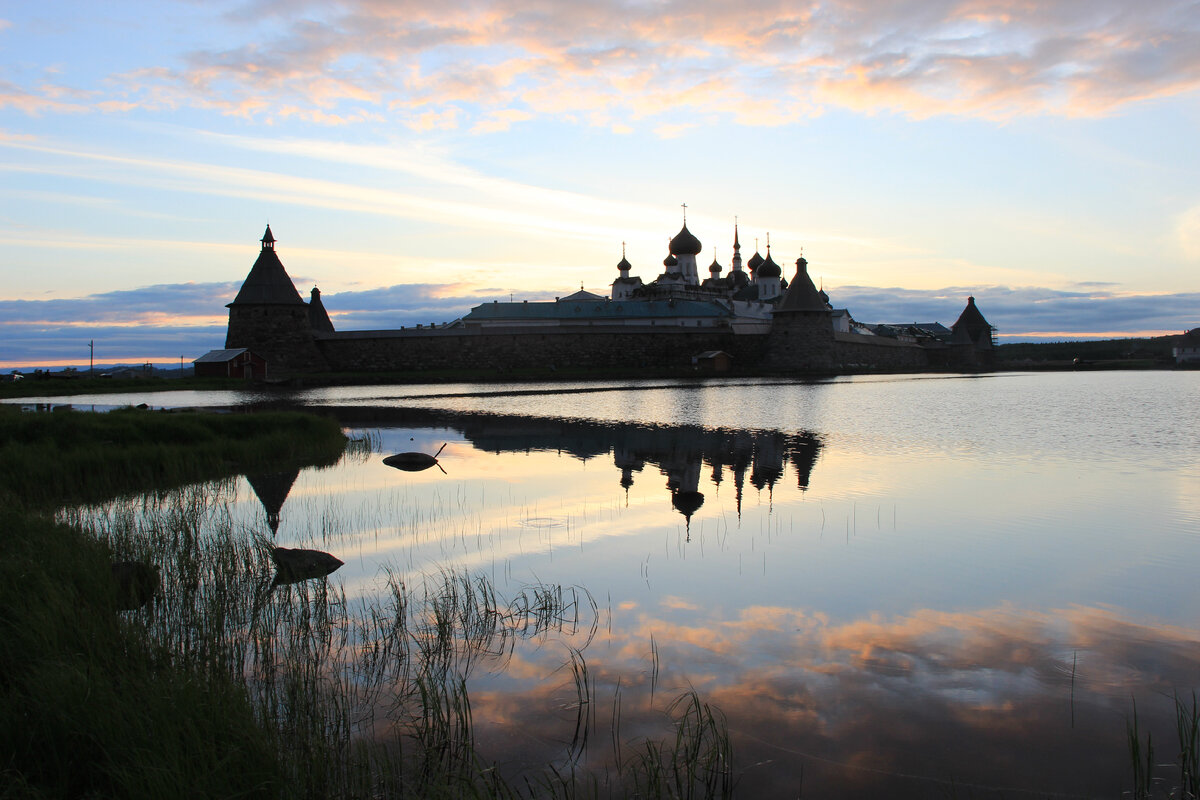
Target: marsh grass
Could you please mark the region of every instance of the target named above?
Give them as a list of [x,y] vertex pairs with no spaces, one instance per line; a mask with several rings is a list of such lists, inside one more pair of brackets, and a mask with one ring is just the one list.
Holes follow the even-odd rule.
[[331,465],[341,456],[347,441],[334,420],[296,412],[223,414],[122,409],[103,414],[69,411],[50,413],[26,413],[12,406],[0,405],[0,500],[26,508],[42,508],[72,504],[101,502],[111,497],[153,490],[161,491],[201,481],[219,478],[250,466],[302,461],[309,465]]
[[[298,797],[555,796],[630,796],[683,797],[726,796],[733,779],[723,718],[691,692],[663,711],[672,734],[664,741],[619,742],[620,696],[614,697],[615,773],[598,775],[586,765],[596,722],[597,689],[584,654],[597,631],[602,614],[591,595],[579,587],[537,584],[522,587],[506,599],[486,577],[442,569],[407,584],[400,573],[384,569],[376,593],[350,601],[336,582],[322,579],[272,587],[271,539],[237,526],[228,510],[237,485],[226,481],[172,492],[152,500],[126,501],[64,513],[63,518],[115,556],[154,563],[163,579],[161,600],[122,619],[154,648],[159,665],[234,687],[247,704],[277,767],[274,780]],[[496,673],[505,667],[519,641],[537,647],[566,642],[575,725],[561,754],[541,773],[513,775],[479,757],[468,682],[481,666]]]
[[[285,798],[365,797],[696,796],[696,791],[721,786],[712,765],[727,763],[723,723],[704,704],[671,707],[673,739],[617,746],[617,775],[599,775],[582,767],[595,721],[596,688],[583,653],[596,634],[600,613],[594,599],[582,588],[535,584],[502,598],[486,577],[445,570],[411,579],[385,569],[371,597],[349,600],[336,581],[321,579],[274,586],[270,538],[238,524],[231,513],[241,486],[231,466],[276,463],[277,454],[304,451],[310,463],[327,463],[345,440],[324,421],[289,414],[239,420],[236,416],[168,415],[131,411],[95,416],[69,413],[0,418],[6,437],[0,491],[15,501],[0,517],[10,549],[0,565],[3,646],[0,650],[0,796],[63,797],[267,796]],[[579,722],[563,753],[540,772],[511,775],[479,755],[468,683],[477,669],[503,670],[519,641],[537,647],[568,641]],[[110,564],[131,560],[152,567],[160,582],[155,600],[135,610],[119,611]],[[619,697],[614,697],[614,737],[619,738]],[[350,457],[368,457],[372,442],[366,440]],[[201,485],[185,485],[200,475],[221,476]],[[160,487],[148,495],[132,495],[147,485]]]
[[[1156,763],[1153,734],[1146,731],[1144,743],[1138,721],[1137,706],[1133,703],[1132,717],[1127,722],[1127,741],[1133,786],[1130,796],[1137,800],[1148,800],[1155,797],[1171,798],[1175,800],[1197,800],[1200,795],[1200,706],[1193,690],[1189,703],[1177,694],[1173,698],[1176,734],[1178,747],[1175,762],[1168,764]],[[1178,769],[1178,780],[1162,774]]]

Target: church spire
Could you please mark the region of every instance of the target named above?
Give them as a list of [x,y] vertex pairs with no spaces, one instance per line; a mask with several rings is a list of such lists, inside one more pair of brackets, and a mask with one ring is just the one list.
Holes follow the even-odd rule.
[[735,234],[733,246],[733,254],[731,267],[734,272],[742,272],[742,265],[741,248],[739,240],[737,218],[735,215]]
[[273,250],[276,241],[272,233],[268,222],[264,235],[261,240],[263,250]]

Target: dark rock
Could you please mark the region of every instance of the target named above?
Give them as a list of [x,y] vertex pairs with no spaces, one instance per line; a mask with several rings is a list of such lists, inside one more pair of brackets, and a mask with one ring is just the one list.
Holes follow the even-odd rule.
[[150,603],[158,593],[160,582],[158,569],[153,565],[140,561],[120,561],[112,564],[112,575],[117,608],[121,610],[136,610]]
[[272,551],[272,557],[276,567],[275,585],[289,584],[326,576],[337,570],[344,562],[326,552],[309,549],[294,549],[275,547]]

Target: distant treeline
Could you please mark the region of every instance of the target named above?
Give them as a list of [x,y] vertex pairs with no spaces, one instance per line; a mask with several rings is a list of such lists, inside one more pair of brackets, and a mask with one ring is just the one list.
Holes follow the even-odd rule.
[[1100,340],[1002,344],[997,347],[997,361],[1001,363],[1016,362],[1071,362],[1077,359],[1086,362],[1134,360],[1173,363],[1172,347],[1177,344],[1177,335],[1147,338],[1131,338]]

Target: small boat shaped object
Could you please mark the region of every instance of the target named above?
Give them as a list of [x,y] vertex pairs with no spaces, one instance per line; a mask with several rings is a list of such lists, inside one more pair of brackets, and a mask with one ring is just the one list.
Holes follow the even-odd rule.
[[445,442],[433,456],[420,452],[405,452],[396,454],[383,459],[383,463],[388,466],[402,470],[414,472],[424,470],[437,465],[445,475],[445,471],[438,462],[437,457],[446,446]]
[[306,580],[323,577],[337,570],[344,562],[326,552],[309,549],[275,547],[270,551],[276,567],[276,573],[273,586],[296,583]]

